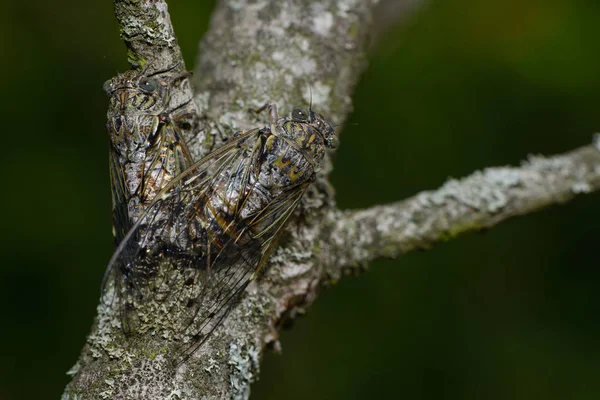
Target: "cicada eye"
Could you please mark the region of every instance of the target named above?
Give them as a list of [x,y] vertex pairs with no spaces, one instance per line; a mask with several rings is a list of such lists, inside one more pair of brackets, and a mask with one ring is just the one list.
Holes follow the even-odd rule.
[[339,141],[338,137],[334,134],[331,134],[326,140],[326,147],[333,150],[338,148],[339,146]]
[[151,78],[145,77],[139,80],[138,86],[141,90],[147,93],[150,93],[155,92],[158,86],[157,82],[153,79]]
[[104,82],[103,86],[103,90],[108,94],[110,94],[113,90],[112,84],[111,80],[108,80]]
[[297,122],[308,122],[309,114],[306,109],[299,108],[295,108],[292,112],[292,120],[296,121]]

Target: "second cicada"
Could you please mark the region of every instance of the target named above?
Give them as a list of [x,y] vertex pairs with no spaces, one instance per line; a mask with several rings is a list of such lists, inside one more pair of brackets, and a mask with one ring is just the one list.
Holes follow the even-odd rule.
[[[276,245],[286,223],[320,168],[327,148],[333,148],[338,144],[335,132],[325,118],[311,109],[294,109],[290,117],[279,117],[275,104],[268,107],[269,124],[238,134],[225,144],[168,181],[158,192],[120,243],[108,266],[105,282],[112,286],[124,330],[129,333],[159,332],[187,343],[173,359],[177,362],[184,360],[203,343],[225,317],[250,281],[255,278]],[[145,77],[138,77],[138,83]]]
[[118,243],[151,203],[157,194],[165,185],[191,165],[192,159],[179,131],[178,123],[192,119],[195,114],[193,100],[187,99],[180,104],[171,104],[171,94],[175,85],[186,83],[189,73],[167,71],[144,75],[131,70],[108,80],[103,86],[109,97],[109,107],[107,115],[107,128],[110,140],[110,171],[113,202],[113,223],[115,238]]

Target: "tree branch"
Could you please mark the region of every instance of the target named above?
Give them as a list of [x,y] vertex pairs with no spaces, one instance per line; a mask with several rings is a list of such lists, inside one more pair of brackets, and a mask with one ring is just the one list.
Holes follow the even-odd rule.
[[397,203],[373,207],[365,210],[346,212],[336,225],[329,240],[337,244],[335,252],[337,265],[348,266],[368,263],[379,258],[394,258],[411,251],[428,248],[438,242],[450,240],[460,234],[489,228],[511,217],[528,214],[554,204],[564,203],[578,195],[600,190],[600,147],[597,136],[594,144],[554,157],[531,156],[519,167],[505,167],[487,168],[460,180],[451,179],[436,191],[422,192],[411,198]]
[[[411,250],[427,247],[463,232],[488,227],[512,216],[528,213],[547,205],[568,200],[576,194],[600,189],[600,153],[596,147],[589,146],[565,155],[546,159],[532,158],[520,168],[492,168],[459,181],[449,181],[438,191],[422,193],[403,202],[360,211],[342,212],[335,208],[332,191],[323,173],[305,195],[301,206],[287,227],[287,233],[270,259],[264,276],[252,283],[240,303],[203,346],[184,365],[174,366],[168,361],[168,351],[177,345],[168,337],[158,337],[151,334],[125,337],[120,329],[117,309],[108,304],[98,305],[98,316],[79,361],[72,370],[73,380],[66,388],[63,399],[104,399],[108,398],[161,399],[248,398],[250,385],[259,373],[259,358],[266,343],[277,348],[277,326],[295,310],[311,303],[319,286],[340,277],[343,268],[367,263],[378,257],[394,257]],[[212,133],[217,142],[222,127],[227,133],[264,125],[264,116],[251,115],[247,110],[273,100],[285,114],[294,106],[312,104],[315,109],[341,124],[351,109],[351,94],[366,63],[365,52],[376,0],[306,2],[301,0],[228,1],[220,2],[213,16],[211,27],[203,41],[195,72],[195,100],[206,129],[186,133],[186,140],[196,159],[206,152],[206,133]],[[162,70],[182,62],[164,0],[114,0],[132,68]],[[191,95],[191,89],[183,87],[183,96]]]
[[[347,3],[331,0],[312,2],[297,0],[280,1],[270,0],[254,3],[220,1],[213,15],[210,29],[202,40],[194,76],[197,103],[201,114],[211,123],[229,127],[230,134],[238,130],[245,130],[264,123],[264,116],[249,114],[248,109],[257,108],[270,101],[278,105],[282,114],[288,114],[294,106],[307,106],[312,100],[313,108],[340,125],[351,110],[351,95],[361,73],[367,64],[365,52],[375,0],[361,0]],[[198,137],[186,137],[194,158],[203,155],[207,148],[202,145],[204,137],[201,133]]]
[[[345,2],[330,0],[307,4],[306,0],[272,0],[252,3],[221,1],[214,14],[210,30],[204,39],[195,75],[196,101],[207,129],[183,133],[195,159],[206,153],[206,133],[222,127],[231,128],[227,133],[264,124],[264,116],[251,115],[247,110],[271,100],[278,104],[282,113],[288,113],[294,105],[307,105],[312,101],[315,109],[341,123],[351,109],[350,95],[366,63],[365,51],[372,13],[376,0]],[[240,303],[190,360],[176,368],[168,360],[168,353],[176,345],[167,337],[157,337],[150,334],[127,337],[120,331],[117,307],[101,303],[98,308],[98,317],[78,362],[70,372],[73,377],[62,398],[138,398],[151,399],[247,398],[249,387],[258,372],[258,360],[265,343],[277,339],[274,327],[283,315],[296,304],[307,301],[318,284],[321,273],[312,256],[318,252],[313,247],[326,225],[320,223],[323,215],[334,213],[333,193],[323,175],[304,197],[302,210],[287,229],[294,232],[294,238],[286,238],[271,259],[267,275],[249,287]],[[150,0],[134,1],[115,0],[116,11],[131,66],[139,71],[168,69],[179,62],[181,55],[173,33],[164,1]]]
[[128,50],[128,61],[133,69],[142,69],[149,66],[154,70],[164,70],[180,63],[183,67],[183,58],[170,19],[166,2],[153,0],[115,0],[115,16],[119,23],[121,36]]

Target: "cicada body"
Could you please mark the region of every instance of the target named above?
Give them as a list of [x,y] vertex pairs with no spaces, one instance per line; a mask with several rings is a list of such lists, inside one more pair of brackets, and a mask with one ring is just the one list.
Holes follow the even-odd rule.
[[240,134],[169,181],[160,191],[119,245],[109,264],[106,277],[113,273],[122,324],[126,332],[162,331],[177,340],[188,341],[175,358],[177,362],[183,361],[201,345],[225,317],[250,281],[256,277],[275,246],[287,221],[320,168],[327,148],[332,148],[338,143],[333,129],[323,116],[311,110],[294,109],[291,117],[279,117],[275,105],[269,105],[269,124]]
[[150,204],[156,195],[165,185],[191,165],[192,159],[180,134],[176,122],[193,112],[191,101],[183,104],[174,106],[170,104],[170,93],[172,86],[186,78],[189,74],[179,74],[175,78],[161,79],[157,76],[140,74],[134,71],[129,71],[113,78],[105,83],[104,88],[110,98],[107,116],[107,127],[111,144],[110,159],[111,186],[113,198],[113,223],[117,244]]

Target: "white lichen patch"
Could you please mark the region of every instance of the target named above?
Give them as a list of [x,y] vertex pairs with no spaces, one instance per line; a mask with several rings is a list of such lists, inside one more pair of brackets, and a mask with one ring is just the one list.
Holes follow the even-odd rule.
[[210,103],[211,92],[207,91],[203,91],[198,93],[197,93],[194,99],[198,111],[201,115],[205,114],[206,110],[208,110]]
[[552,184],[567,180],[573,182],[571,186],[571,191],[576,194],[589,193],[592,189],[588,181],[589,168],[585,166],[576,166],[573,160],[567,157],[554,157],[549,159],[539,156],[530,156],[528,159],[528,164],[541,173],[545,177],[549,177],[549,183]]
[[298,41],[299,47],[301,51],[306,52],[308,51],[310,47],[310,42],[305,38],[303,38]]
[[259,370],[259,352],[255,347],[251,346],[248,351],[244,351],[240,345],[236,344],[231,344],[229,351],[229,355],[228,364],[231,368],[230,381],[230,385],[231,398],[237,400],[248,399],[250,394],[250,386]]
[[276,51],[272,53],[271,58],[275,61],[279,62],[283,61],[286,57],[286,54],[282,51]]
[[239,128],[236,122],[234,121],[238,118],[232,113],[228,112],[226,112],[219,117],[218,123],[225,127],[230,129],[231,131],[235,131]]
[[432,203],[437,206],[443,206],[448,199],[452,199],[464,205],[479,211],[485,211],[493,213],[497,212],[507,205],[508,199],[505,193],[509,188],[517,186],[521,183],[521,179],[517,170],[510,168],[492,168],[482,171],[478,171],[468,177],[461,180],[451,179],[446,182],[440,189],[430,194],[429,198]]
[[176,40],[174,35],[172,31],[172,27],[168,11],[168,7],[166,2],[156,2],[155,6],[159,13],[157,20],[159,27],[159,38],[166,42],[169,47],[171,47],[176,44]]
[[337,5],[337,15],[342,18],[348,18],[349,12],[357,6],[357,0],[339,0],[336,5]]
[[326,11],[324,12],[318,13],[314,16],[313,21],[313,28],[314,32],[322,36],[328,36],[329,33],[334,23],[334,18],[331,12]]
[[[261,13],[265,12],[265,8],[272,5],[269,0],[255,0],[251,1],[243,0],[229,0],[227,4],[235,13],[236,23],[230,28],[234,30],[238,29],[244,32],[246,37],[253,37],[260,31],[267,30],[272,34],[280,37],[285,34],[285,29],[292,23],[295,13],[287,7],[281,7],[281,18],[276,18],[270,21],[272,24],[266,25],[256,22],[261,20]],[[269,9],[267,12],[271,12]]]
[[205,368],[204,366],[204,371],[210,374],[211,373],[214,371],[217,372],[220,370],[219,363],[214,358],[210,357],[208,361],[208,364]]
[[162,41],[165,44],[169,47],[172,47],[176,42],[174,35],[169,29],[171,25],[169,19],[168,11],[166,11],[166,3],[165,5],[165,9],[157,8],[159,16],[158,16],[155,24],[152,24],[152,27],[148,26],[148,21],[144,15],[143,19],[133,15],[129,15],[124,21],[122,31],[122,35],[132,37],[142,34],[148,40],[160,45]]
[[78,360],[67,372],[66,374],[70,376],[74,376],[80,370],[81,366]]
[[106,291],[97,308],[98,322],[98,326],[94,333],[89,336],[87,340],[90,345],[91,353],[94,358],[100,358],[106,353],[112,358],[116,358],[121,357],[123,353],[121,349],[113,345],[115,331],[121,329],[120,321],[117,316],[119,314],[112,311],[110,304],[106,304],[105,299],[111,299],[115,296],[113,284],[111,282],[106,289]]
[[178,389],[174,389],[169,394],[167,398],[167,400],[170,400],[183,399],[182,394],[182,390]]
[[521,172],[514,168],[507,167],[505,168],[489,168],[484,170],[484,178],[491,183],[498,186],[502,188],[508,188],[515,187],[521,184]]
[[244,9],[246,5],[246,0],[229,0],[227,3],[228,6],[232,9],[236,11],[238,11]]
[[[316,72],[316,61],[309,57],[298,48],[296,49],[290,49],[285,53],[279,50],[274,51],[271,55],[271,59],[287,70],[295,76],[312,74]],[[256,78],[259,79],[274,78],[274,76],[268,76],[264,74]],[[273,68],[265,65],[264,68],[265,71],[273,72]]]
[[396,229],[400,227],[403,222],[403,219],[398,217],[397,213],[392,209],[386,208],[382,208],[378,218],[377,219],[377,225],[375,226],[377,233],[386,233]]
[[534,169],[543,173],[550,172],[555,175],[562,177],[570,175],[573,169],[573,161],[568,158],[564,157],[557,157],[547,158],[543,156],[539,155],[529,155],[527,159],[523,164],[525,166],[529,165]]
[[309,250],[304,250],[297,248],[293,246],[279,247],[272,256],[271,261],[273,263],[279,264],[278,272],[278,276],[283,279],[286,280],[292,279],[303,275],[313,269],[312,257],[313,259],[313,252]]
[[574,184],[573,184],[571,188],[572,192],[576,194],[581,194],[590,193],[592,189],[590,185],[586,182],[578,182]]

